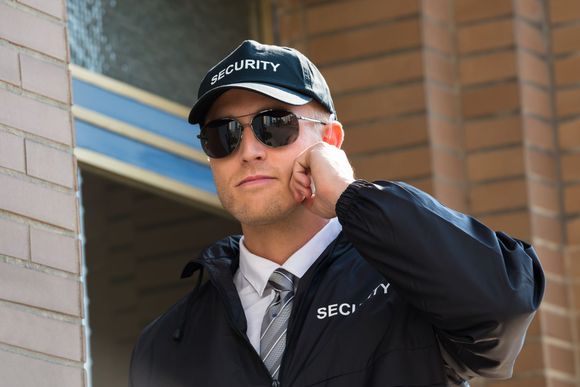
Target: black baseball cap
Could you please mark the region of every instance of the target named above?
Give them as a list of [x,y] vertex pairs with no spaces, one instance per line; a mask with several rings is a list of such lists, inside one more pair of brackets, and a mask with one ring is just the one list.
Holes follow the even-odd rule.
[[336,113],[327,83],[322,75],[313,63],[301,53],[293,48],[262,44],[252,40],[246,40],[216,65],[210,69],[202,81],[198,91],[198,98],[189,115],[188,121],[192,124],[202,123],[208,110],[216,99],[226,91],[232,88],[240,88],[254,91],[288,104],[295,105],[303,105],[313,100],[317,101],[331,113]]

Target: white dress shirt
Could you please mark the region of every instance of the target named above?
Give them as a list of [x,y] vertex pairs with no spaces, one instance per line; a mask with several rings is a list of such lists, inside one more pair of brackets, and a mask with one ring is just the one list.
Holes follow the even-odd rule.
[[274,298],[274,293],[270,287],[267,288],[268,280],[275,269],[282,267],[294,275],[297,279],[295,286],[299,285],[299,280],[327,247],[338,235],[342,228],[337,218],[333,218],[303,246],[288,258],[286,262],[281,266],[274,262],[251,253],[245,246],[243,236],[239,242],[240,250],[239,267],[234,276],[234,283],[238,292],[247,322],[247,335],[252,346],[260,353],[260,337],[262,320],[268,306]]

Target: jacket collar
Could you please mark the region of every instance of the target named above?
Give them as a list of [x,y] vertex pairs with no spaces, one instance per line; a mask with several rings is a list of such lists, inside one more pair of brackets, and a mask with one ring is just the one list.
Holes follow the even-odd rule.
[[203,266],[208,268],[209,271],[211,266],[227,267],[233,276],[239,265],[239,242],[242,235],[233,235],[218,241],[209,246],[202,251],[199,258],[194,259],[188,262],[182,271],[181,279],[190,277]]

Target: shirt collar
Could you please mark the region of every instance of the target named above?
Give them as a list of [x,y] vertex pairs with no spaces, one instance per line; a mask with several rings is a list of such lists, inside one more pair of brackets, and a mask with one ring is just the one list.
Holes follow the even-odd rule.
[[239,269],[242,274],[260,296],[262,297],[270,277],[274,270],[281,267],[287,270],[299,279],[310,267],[331,242],[336,238],[342,229],[341,225],[337,218],[333,218],[316,234],[305,244],[287,259],[287,261],[281,266],[274,262],[254,254],[247,249],[244,243],[244,236],[240,240],[240,254]]

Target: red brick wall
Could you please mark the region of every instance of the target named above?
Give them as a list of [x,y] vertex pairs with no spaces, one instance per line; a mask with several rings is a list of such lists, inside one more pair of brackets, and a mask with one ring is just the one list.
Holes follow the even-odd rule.
[[334,0],[279,0],[276,5],[274,21],[279,42],[300,48],[319,66],[331,86],[340,118],[346,129],[345,146],[360,178],[403,179],[430,192],[447,205],[476,216],[494,229],[504,230],[535,245],[546,270],[548,285],[544,303],[531,327],[511,380],[495,382],[476,381],[473,385],[546,386],[580,386],[580,127],[580,2],[576,0]]
[[[279,22],[278,28],[282,43],[293,45],[307,53],[323,72],[332,90],[339,117],[347,132],[344,147],[349,153],[353,164],[359,174],[370,179],[385,178],[407,180],[428,191],[432,190],[430,154],[428,143],[425,88],[423,80],[423,54],[421,46],[421,21],[419,4],[414,1],[396,1],[366,0],[362,1],[341,1],[319,2],[281,1],[277,11]],[[397,36],[397,39],[387,39],[386,36]]]
[[515,1],[519,68],[521,75],[520,87],[525,144],[526,166],[529,185],[531,221],[534,241],[541,256],[549,279],[545,302],[541,311],[542,341],[548,380],[552,385],[576,386],[580,375],[578,345],[579,341],[578,310],[580,303],[577,272],[580,246],[580,184],[580,127],[578,117],[580,111],[579,64],[577,56],[580,49],[577,26],[580,19],[580,3],[575,1],[549,1]]
[[70,90],[67,66],[68,62],[64,0],[0,0],[0,366],[1,384],[9,386],[83,386],[85,378],[83,367],[85,358],[82,328],[82,290],[79,276],[80,267],[76,164],[72,151],[74,140],[70,114]]

